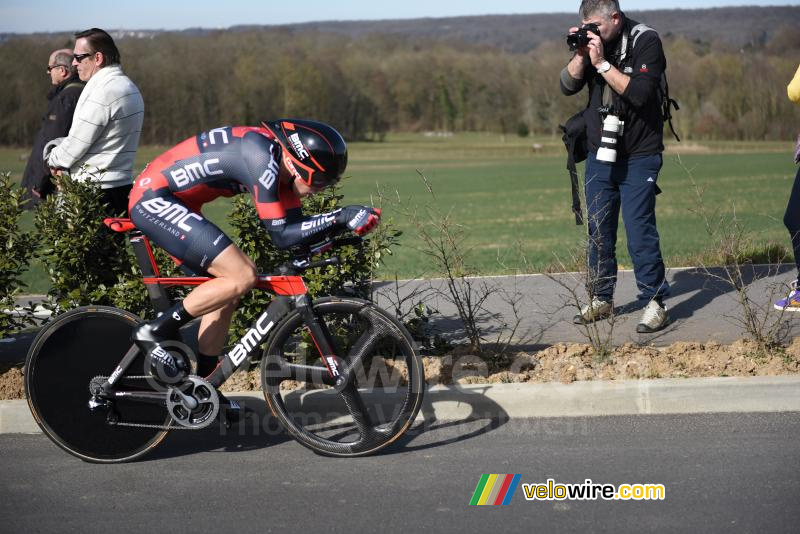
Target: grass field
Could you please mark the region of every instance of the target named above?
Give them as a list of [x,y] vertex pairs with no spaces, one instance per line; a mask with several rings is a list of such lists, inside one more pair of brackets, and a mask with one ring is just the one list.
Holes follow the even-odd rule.
[[[523,139],[513,136],[462,134],[449,137],[402,134],[389,136],[385,143],[351,143],[350,162],[343,190],[347,203],[369,203],[376,199],[377,188],[391,194],[393,201],[384,204],[384,216],[405,232],[399,246],[380,275],[386,278],[436,276],[421,252],[412,226],[393,205],[398,196],[406,206],[433,204],[442,212],[449,212],[467,230],[470,262],[480,273],[495,274],[505,272],[503,264],[511,269],[519,266],[517,250],[521,249],[534,270],[542,270],[558,257],[568,256],[580,238],[581,228],[574,224],[563,146],[557,138]],[[686,265],[708,248],[708,240],[701,219],[691,211],[696,202],[689,174],[704,188],[708,209],[731,213],[735,202],[736,213],[760,243],[775,242],[788,246],[788,236],[781,221],[796,169],[791,160],[792,146],[788,143],[716,143],[700,144],[683,143],[668,146],[659,182],[663,194],[658,197],[657,213],[662,249],[668,266]],[[20,178],[27,149],[0,148],[0,171],[9,171]],[[206,214],[224,228],[229,201],[219,200],[205,208]],[[47,284],[41,266],[33,266],[27,277],[31,291],[45,291]],[[164,147],[141,147],[135,169],[139,170]],[[624,234],[621,230],[618,251],[621,266],[630,266]],[[429,193],[417,171],[423,172],[434,191],[435,198]],[[26,217],[25,224],[32,226],[31,217]]]

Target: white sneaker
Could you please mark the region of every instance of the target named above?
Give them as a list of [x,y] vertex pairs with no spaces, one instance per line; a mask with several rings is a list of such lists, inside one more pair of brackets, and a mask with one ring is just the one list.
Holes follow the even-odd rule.
[[670,319],[666,311],[666,306],[662,306],[654,300],[650,300],[644,309],[641,321],[637,324],[636,331],[639,333],[654,333],[664,328],[670,323]]
[[575,315],[573,318],[573,324],[588,324],[609,317],[613,310],[613,303],[610,301],[603,300],[595,296],[590,303],[582,307],[579,314]]

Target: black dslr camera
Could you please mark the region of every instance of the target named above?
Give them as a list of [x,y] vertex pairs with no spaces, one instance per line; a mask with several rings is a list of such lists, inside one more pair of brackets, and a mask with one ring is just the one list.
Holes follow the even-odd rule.
[[581,26],[578,31],[567,36],[567,41],[570,51],[575,51],[579,48],[587,46],[590,40],[590,37],[587,32],[590,31],[597,35],[600,35],[599,29],[597,25],[593,23],[589,23]]

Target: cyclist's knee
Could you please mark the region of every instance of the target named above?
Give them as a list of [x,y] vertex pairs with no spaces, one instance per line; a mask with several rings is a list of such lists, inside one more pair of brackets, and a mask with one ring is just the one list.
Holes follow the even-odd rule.
[[236,287],[237,299],[253,288],[256,284],[258,275],[257,271],[253,265],[242,266],[240,271],[235,276],[234,280]]

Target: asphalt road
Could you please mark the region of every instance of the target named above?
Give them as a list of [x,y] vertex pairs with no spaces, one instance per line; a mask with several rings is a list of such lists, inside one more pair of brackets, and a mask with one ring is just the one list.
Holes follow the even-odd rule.
[[[133,464],[106,466],[87,464],[66,454],[41,435],[0,435],[0,532],[141,532],[174,530],[180,532],[414,532],[418,531],[475,532],[517,531],[536,532],[797,532],[800,521],[800,413],[736,414],[494,420],[434,424],[386,453],[363,459],[340,460],[317,456],[279,433],[259,425],[242,432],[210,428],[200,433],[176,432],[146,459]],[[485,473],[521,473],[521,483],[544,483],[550,477],[558,483],[640,483],[665,485],[664,501],[526,501],[519,487],[509,506],[467,506],[481,475]]]

